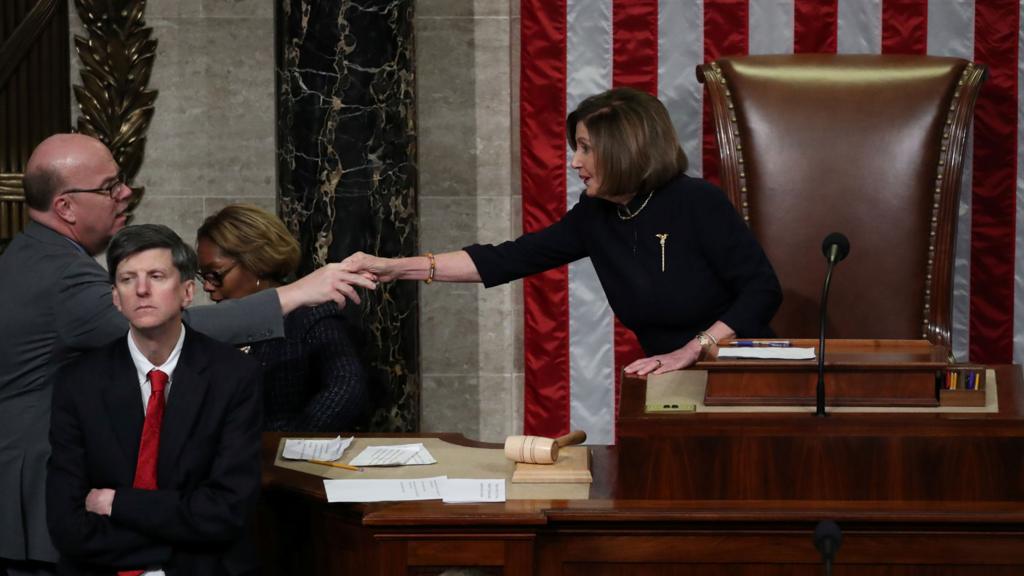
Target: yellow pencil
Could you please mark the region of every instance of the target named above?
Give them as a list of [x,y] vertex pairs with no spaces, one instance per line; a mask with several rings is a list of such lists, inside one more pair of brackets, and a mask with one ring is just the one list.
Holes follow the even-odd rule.
[[334,467],[352,471],[361,471],[361,468],[342,463],[326,461],[316,460],[309,460],[311,463]]

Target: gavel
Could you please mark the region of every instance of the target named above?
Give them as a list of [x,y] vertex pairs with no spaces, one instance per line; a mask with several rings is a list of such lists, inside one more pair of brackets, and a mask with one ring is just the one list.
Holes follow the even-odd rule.
[[557,461],[559,448],[582,443],[587,439],[586,431],[578,430],[554,439],[537,436],[511,436],[507,438],[504,447],[506,457],[512,461],[534,464],[551,464]]

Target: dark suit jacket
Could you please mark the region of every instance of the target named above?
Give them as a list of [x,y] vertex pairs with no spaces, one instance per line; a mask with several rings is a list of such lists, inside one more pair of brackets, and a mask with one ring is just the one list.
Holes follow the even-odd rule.
[[[46,460],[49,454],[48,435],[52,387],[50,380],[57,366],[83,350],[96,348],[125,335],[129,323],[112,304],[111,285],[106,271],[98,263],[57,232],[31,221],[23,232],[17,235],[0,257],[0,383],[0,558],[57,562],[57,553],[47,535],[44,492]],[[266,290],[249,297],[212,306],[195,307],[186,312],[186,324],[225,342],[245,343],[283,336],[283,321],[276,291]]]
[[[52,448],[46,484],[47,518],[51,536],[61,554],[58,569],[65,574],[110,574],[115,570],[161,566],[169,574],[237,574],[255,569],[257,560],[248,529],[260,484],[261,372],[257,363],[233,348],[187,328],[182,352],[172,379],[161,432],[158,462],[158,490],[132,489],[144,415],[138,379],[125,338],[81,356],[56,373],[50,434]],[[85,511],[85,498],[91,488],[114,488],[116,493],[110,518]]]

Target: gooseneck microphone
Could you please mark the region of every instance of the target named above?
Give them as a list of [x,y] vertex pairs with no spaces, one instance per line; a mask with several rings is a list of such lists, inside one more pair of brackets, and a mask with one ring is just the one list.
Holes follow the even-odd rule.
[[840,528],[837,523],[831,520],[823,520],[816,525],[814,533],[814,545],[821,555],[825,570],[824,569],[825,576],[831,576],[832,563],[836,554],[842,543],[842,534]]
[[827,415],[825,411],[825,387],[824,378],[825,344],[827,309],[827,301],[832,273],[835,265],[849,254],[850,246],[846,236],[837,232],[833,232],[824,239],[822,246],[823,253],[826,258],[828,265],[820,302],[820,322],[818,356],[818,379],[816,389],[816,416],[822,417]]

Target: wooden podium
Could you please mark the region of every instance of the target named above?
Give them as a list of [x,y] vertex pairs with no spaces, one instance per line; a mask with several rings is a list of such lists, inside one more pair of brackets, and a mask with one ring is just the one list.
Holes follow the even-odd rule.
[[[825,378],[827,406],[910,406],[933,407],[938,405],[942,378],[949,363],[949,349],[923,340],[827,340],[826,345]],[[704,402],[708,406],[814,405],[817,379],[817,360],[786,361],[782,360],[719,359],[698,364],[695,368],[709,371]],[[817,340],[791,340],[792,347],[817,348]],[[723,341],[723,349],[729,345]]]
[[[617,424],[618,445],[591,447],[593,483],[587,500],[510,500],[502,504],[382,503],[355,505],[325,503],[322,477],[273,466],[281,434],[265,434],[261,548],[266,574],[380,574],[389,576],[439,574],[449,567],[471,567],[506,576],[702,574],[711,576],[818,575],[823,571],[812,537],[816,523],[827,518],[839,523],[844,539],[836,559],[835,574],[850,576],[1017,576],[1024,573],[1024,387],[1019,366],[994,366],[999,410],[948,412],[912,407],[901,413],[839,410],[822,419],[808,410],[759,412],[743,407],[671,414],[645,412],[646,381],[625,379]],[[879,372],[879,381],[899,377],[891,372]],[[451,442],[480,445],[445,435]]]

